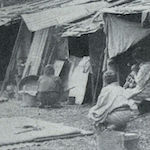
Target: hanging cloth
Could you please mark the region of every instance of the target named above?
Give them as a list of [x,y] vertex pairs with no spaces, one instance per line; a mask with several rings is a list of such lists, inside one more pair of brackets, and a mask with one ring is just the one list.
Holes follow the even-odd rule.
[[108,15],[105,19],[106,23],[106,28],[108,35],[108,49],[109,57],[111,58],[116,56],[119,54],[124,52],[129,48],[134,45],[145,37],[149,35],[150,33],[150,29],[146,29],[142,28],[141,24],[140,23],[130,22],[116,17],[112,15]]

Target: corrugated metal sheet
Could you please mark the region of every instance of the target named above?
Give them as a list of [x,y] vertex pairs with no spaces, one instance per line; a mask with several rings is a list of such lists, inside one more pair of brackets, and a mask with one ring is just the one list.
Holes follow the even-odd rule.
[[28,75],[37,75],[38,73],[39,68],[41,61],[44,50],[48,35],[49,31],[49,29],[45,29],[38,31],[34,33],[34,37],[32,42],[28,56],[25,67],[23,74],[23,78]]
[[22,15],[23,19],[27,25],[28,29],[31,31],[35,31],[40,30],[44,28],[51,27],[49,26],[62,25],[67,24],[74,21],[78,20],[85,17],[89,16],[93,14],[97,11],[105,7],[107,7],[110,5],[106,2],[103,1],[99,2],[98,2],[87,4],[75,6],[66,7],[62,8],[56,8],[36,13],[30,14],[26,14]]
[[72,0],[63,0],[59,1],[53,0],[40,0],[42,1],[30,2],[23,4],[16,5],[0,8],[0,26],[5,24],[11,21],[16,20],[19,18],[20,18],[20,14],[29,13],[31,13],[43,10],[43,9],[47,9],[60,6],[60,5],[66,3],[64,2],[69,2]]
[[148,0],[135,0],[133,1],[129,2],[131,3],[126,3],[120,6],[115,7],[111,8],[108,9],[107,7],[104,11],[106,13],[122,14],[129,14],[142,13],[143,11],[150,10],[150,1]]
[[[101,1],[99,0],[37,0],[34,2],[29,2],[22,4],[15,5],[6,7],[0,8],[0,26],[3,25],[4,25],[12,21],[20,19],[20,15],[23,14],[27,14],[39,12],[52,8],[67,7],[65,6],[79,5],[89,3],[93,4],[91,3],[98,1]],[[129,1],[127,0],[118,0],[114,2],[111,2],[111,4],[117,5],[122,3],[122,1]],[[104,1],[106,0],[103,0],[100,2]],[[107,3],[109,2],[104,2]]]
[[[90,2],[90,0],[82,0],[82,2],[79,2],[79,0],[38,0],[34,2],[29,2],[22,4],[14,5],[6,7],[0,8],[0,26],[10,22],[11,21],[15,20],[20,19],[20,15],[22,14],[26,14],[38,12],[51,8],[60,7],[64,7],[66,3],[70,4],[70,6],[72,2],[73,5],[77,5],[83,3]],[[75,2],[76,1],[78,2]]]

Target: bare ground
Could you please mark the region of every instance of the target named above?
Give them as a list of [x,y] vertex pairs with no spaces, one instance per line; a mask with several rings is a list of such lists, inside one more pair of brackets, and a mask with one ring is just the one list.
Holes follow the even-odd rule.
[[[0,118],[4,117],[23,116],[34,118],[38,118],[56,123],[64,123],[64,125],[67,125],[80,128],[87,130],[93,130],[92,122],[89,121],[87,117],[88,109],[89,111],[90,106],[85,105],[81,106],[76,105],[72,106],[64,106],[63,108],[59,109],[43,109],[27,107],[21,107],[21,102],[12,100],[14,101],[12,101],[7,102],[3,103],[0,104]],[[70,139],[64,139],[49,141],[38,143],[38,145],[26,146],[19,149],[24,150],[96,150],[96,142],[94,134],[93,136],[78,137]],[[140,136],[140,140],[139,144],[140,150],[150,150],[150,116],[148,115],[144,117],[143,117],[131,122],[128,126],[128,130],[132,131],[139,132]]]

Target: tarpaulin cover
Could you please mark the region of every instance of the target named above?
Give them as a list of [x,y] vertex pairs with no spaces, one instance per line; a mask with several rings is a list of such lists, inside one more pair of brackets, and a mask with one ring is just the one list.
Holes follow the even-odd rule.
[[146,29],[142,28],[140,22],[139,24],[137,23],[127,21],[116,17],[112,15],[108,15],[106,18],[106,24],[108,35],[108,49],[109,57],[111,58],[119,54],[124,52],[129,48],[141,40],[145,37],[150,34],[150,29]]
[[103,28],[103,24],[104,24],[102,17],[102,16],[100,13],[99,15],[95,14],[96,15],[90,16],[87,20],[87,18],[84,20],[74,23],[70,23],[67,27],[66,31],[62,34],[63,37],[74,36],[80,36],[84,34],[93,33],[100,29],[101,28]]

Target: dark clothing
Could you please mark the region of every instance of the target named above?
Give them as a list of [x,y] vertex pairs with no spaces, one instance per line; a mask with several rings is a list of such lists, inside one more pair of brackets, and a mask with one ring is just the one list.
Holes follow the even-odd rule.
[[38,92],[37,97],[37,98],[41,103],[42,106],[46,106],[45,105],[49,106],[56,105],[54,104],[58,103],[59,99],[59,93],[55,92],[51,92],[50,91],[46,92]]
[[38,83],[39,81],[39,84],[37,98],[41,103],[42,106],[46,106],[44,105],[51,106],[57,104],[59,100],[61,92],[61,82],[59,77],[53,76],[48,76],[44,75],[40,77]]
[[150,101],[144,100],[139,104],[138,105],[138,109],[141,115],[142,114],[149,113],[150,111]]
[[39,83],[38,91],[41,92],[53,91],[56,92],[54,91],[59,92],[60,91],[60,87],[61,83],[60,78],[55,76],[49,76],[51,77],[47,76],[43,75],[42,77],[41,75],[38,81]]

